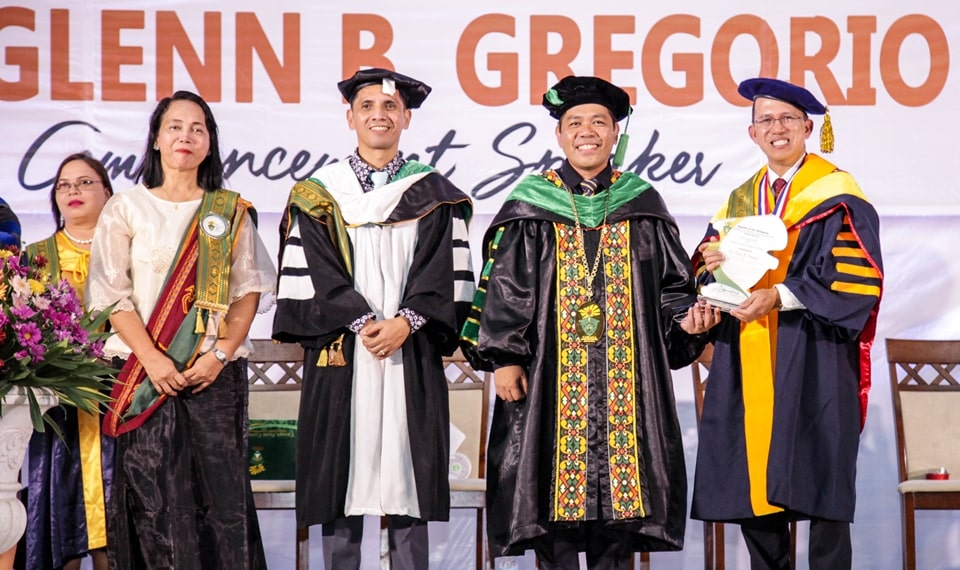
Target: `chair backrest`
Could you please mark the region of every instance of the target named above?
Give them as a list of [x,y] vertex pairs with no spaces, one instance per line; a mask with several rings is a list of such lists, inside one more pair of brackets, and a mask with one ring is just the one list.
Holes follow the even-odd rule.
[[[451,421],[461,441],[451,458],[451,477],[482,479],[485,475],[486,443],[488,420],[489,386],[492,381],[492,373],[478,373],[471,368],[459,349],[453,356],[444,358],[444,368],[448,383]],[[297,420],[303,369],[303,349],[297,344],[278,344],[268,339],[253,339],[252,343],[254,351],[248,359],[249,403],[248,415],[252,423],[261,420]]]
[[960,373],[960,340],[920,340],[886,339],[886,349],[889,366],[897,443],[900,480],[922,479],[929,470],[945,466],[952,478],[960,476]]
[[278,344],[268,339],[252,340],[253,352],[247,359],[249,389],[248,412],[249,419],[248,442],[251,479],[256,480],[292,480],[295,475],[295,444],[303,370],[303,349],[297,344]]
[[248,358],[249,404],[249,416],[251,420],[269,419],[274,420],[297,420],[303,369],[303,350],[298,344],[278,344],[268,339],[252,340],[254,353]]
[[463,439],[451,455],[450,476],[456,478],[468,478],[481,479],[485,477],[486,446],[489,400],[489,387],[492,380],[492,373],[478,373],[472,369],[459,350],[453,356],[444,358],[445,371],[448,381],[452,442]]

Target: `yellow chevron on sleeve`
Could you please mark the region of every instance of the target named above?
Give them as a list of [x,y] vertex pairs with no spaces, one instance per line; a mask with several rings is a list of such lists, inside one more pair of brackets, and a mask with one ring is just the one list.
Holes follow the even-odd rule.
[[865,254],[862,250],[858,248],[842,247],[834,247],[831,251],[834,256],[839,257],[852,257],[864,259],[866,258]]
[[869,285],[837,281],[834,281],[831,285],[831,290],[846,293],[856,294],[875,297],[879,297],[880,293],[880,287],[876,285]]
[[854,233],[849,231],[841,232],[837,235],[837,241],[857,241],[857,237]]
[[840,273],[875,279],[881,278],[878,272],[875,268],[867,266],[862,266],[845,263],[836,263],[836,270]]

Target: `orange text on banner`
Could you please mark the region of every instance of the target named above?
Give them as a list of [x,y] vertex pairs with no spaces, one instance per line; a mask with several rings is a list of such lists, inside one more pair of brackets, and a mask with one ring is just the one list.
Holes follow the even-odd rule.
[[[518,18],[505,14],[484,14],[472,20],[461,34],[456,52],[457,73],[463,92],[478,104],[498,107],[520,100],[522,45],[529,45],[528,93],[525,98],[535,105],[552,81],[575,72],[605,77],[627,89],[635,103],[637,86],[618,81],[614,75],[619,69],[626,76],[636,76],[635,54],[639,54],[640,72],[648,95],[664,105],[679,107],[701,103],[710,79],[713,87],[728,103],[741,106],[749,104],[736,93],[737,82],[732,73],[732,47],[735,42],[751,41],[756,55],[756,74],[774,76],[780,68],[781,49],[788,59],[787,72],[789,80],[803,85],[812,76],[828,105],[875,105],[877,95],[871,69],[879,60],[880,83],[889,97],[904,106],[923,106],[935,100],[944,89],[949,68],[949,47],[944,29],[934,18],[917,13],[898,18],[879,36],[876,15],[849,15],[844,23],[822,16],[789,18],[789,35],[778,38],[769,22],[758,16],[745,14],[732,16],[720,24],[710,44],[703,49],[667,53],[668,45],[702,45],[702,19],[690,14],[671,14],[652,24],[649,30],[637,30],[635,16],[595,16],[588,25],[561,15],[530,15],[526,35],[518,32]],[[899,57],[907,40],[920,40],[929,50],[929,67],[919,84],[910,85],[904,80]],[[586,45],[592,46],[592,68],[573,65]],[[487,84],[480,78],[491,72],[498,77],[497,85]],[[851,77],[850,84],[842,87],[836,76]],[[632,45],[636,51],[614,49],[615,40],[619,46]],[[911,70],[911,75],[921,74],[924,70]],[[852,46],[842,51],[841,45]]]

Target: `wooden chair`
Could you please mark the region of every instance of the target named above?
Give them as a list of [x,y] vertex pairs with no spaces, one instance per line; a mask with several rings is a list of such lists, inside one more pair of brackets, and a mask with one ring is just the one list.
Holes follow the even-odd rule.
[[[492,559],[487,555],[483,521],[486,493],[486,451],[489,405],[489,390],[493,380],[493,373],[478,373],[471,368],[459,349],[453,356],[444,358],[444,369],[448,381],[451,436],[458,433],[463,438],[457,450],[451,456],[450,475],[451,509],[476,509],[476,535],[475,566],[476,570],[483,570],[485,559],[493,569]],[[390,569],[390,563],[385,516],[381,521],[381,532],[380,569]]]
[[[445,371],[448,379],[449,399],[451,422],[465,437],[451,459],[451,509],[476,509],[476,535],[475,570],[483,570],[485,557],[493,569],[492,560],[487,554],[484,539],[483,515],[486,503],[486,454],[490,388],[493,382],[493,374],[488,372],[477,374],[458,350],[452,357],[445,359]],[[464,469],[469,464],[469,470]]]
[[[890,375],[896,434],[902,526],[903,569],[916,569],[915,534],[915,510],[960,510],[960,405],[960,369],[960,340],[918,340],[886,339],[886,349]],[[927,472],[943,467],[951,478],[946,480],[927,480]]]
[[[270,339],[252,340],[254,352],[248,359],[249,403],[249,420],[294,420],[298,418],[299,400],[302,381],[303,349],[297,344],[276,344]],[[261,480],[255,479],[251,481],[256,508],[261,509],[295,509],[295,480]],[[309,528],[298,528],[296,532],[296,570],[305,570],[309,569]]]
[[[725,545],[724,524],[719,522],[703,521],[704,553],[705,557],[704,564],[705,570],[725,570]],[[703,352],[691,366],[691,374],[694,388],[696,416],[698,428],[701,416],[708,374],[713,354],[713,345],[709,343]],[[796,569],[797,535],[796,522],[790,522],[791,565],[791,570]]]

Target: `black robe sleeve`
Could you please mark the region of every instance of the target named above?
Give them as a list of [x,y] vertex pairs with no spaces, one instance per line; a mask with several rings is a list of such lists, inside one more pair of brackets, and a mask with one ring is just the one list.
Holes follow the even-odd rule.
[[681,243],[678,232],[675,226],[661,222],[656,224],[655,234],[659,242],[661,264],[660,293],[661,315],[669,364],[672,369],[679,369],[692,363],[702,351],[708,339],[707,334],[691,335],[682,330],[679,323],[696,300],[696,290],[689,259]]
[[450,356],[458,346],[459,332],[469,308],[469,304],[455,303],[454,298],[452,218],[454,205],[444,204],[439,206],[419,221],[418,228],[417,244],[408,274],[403,298],[400,304],[401,308],[408,308],[429,319],[421,331],[429,336],[431,342],[440,348],[443,354]]
[[482,323],[477,341],[478,348],[475,366],[487,370],[512,365],[526,366],[530,361],[533,349],[527,334],[535,328],[534,322],[537,310],[536,300],[542,295],[542,277],[552,282],[553,259],[540,259],[553,254],[552,248],[545,248],[539,234],[544,222],[521,220],[506,224],[492,260],[486,294],[487,302],[482,315]]

